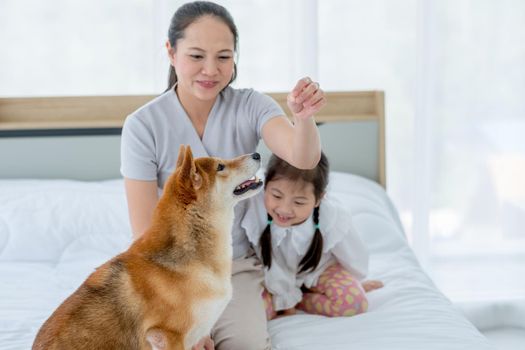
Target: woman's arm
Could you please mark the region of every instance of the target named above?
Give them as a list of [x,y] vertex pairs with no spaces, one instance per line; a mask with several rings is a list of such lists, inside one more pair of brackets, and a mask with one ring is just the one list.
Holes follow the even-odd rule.
[[272,152],[292,165],[298,168],[305,169],[310,169],[316,166],[320,158],[321,147],[319,133],[313,117],[326,103],[324,93],[319,87],[318,83],[312,81],[308,78],[303,78],[298,82],[293,90],[288,96],[287,100],[288,106],[292,112],[294,119],[293,126],[285,116],[270,119],[264,126],[262,132],[262,136],[265,143]]
[[125,178],[124,181],[128,205],[128,210],[134,239],[136,239],[142,235],[149,227],[151,223],[153,211],[158,201],[157,181],[142,181]]

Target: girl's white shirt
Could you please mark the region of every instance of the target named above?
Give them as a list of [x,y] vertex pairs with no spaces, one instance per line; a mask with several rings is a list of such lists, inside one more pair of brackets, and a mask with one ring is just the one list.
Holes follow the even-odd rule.
[[[369,257],[368,252],[359,234],[352,224],[351,213],[344,209],[341,203],[327,196],[321,201],[319,216],[320,231],[323,237],[323,249],[320,262],[316,269],[300,273],[299,263],[306,254],[310,245],[315,232],[315,226],[313,220],[313,214],[303,223],[289,227],[281,227],[273,223],[271,224],[272,256],[271,269],[265,268],[265,286],[273,296],[274,309],[277,311],[294,307],[302,298],[301,286],[304,285],[308,288],[316,285],[320,275],[330,266],[337,262],[356,278],[363,279],[367,274]],[[262,260],[259,242],[261,235],[267,224],[263,193],[250,199],[256,209],[248,212],[241,224],[245,229],[249,240],[253,246],[257,255]],[[250,216],[255,214],[257,218]]]

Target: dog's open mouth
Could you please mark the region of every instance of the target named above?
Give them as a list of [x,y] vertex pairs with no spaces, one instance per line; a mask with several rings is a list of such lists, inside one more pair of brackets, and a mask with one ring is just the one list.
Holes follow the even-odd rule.
[[246,181],[245,181],[236,187],[233,192],[236,195],[240,195],[250,190],[254,190],[259,188],[263,183],[260,179],[255,176],[250,179]]

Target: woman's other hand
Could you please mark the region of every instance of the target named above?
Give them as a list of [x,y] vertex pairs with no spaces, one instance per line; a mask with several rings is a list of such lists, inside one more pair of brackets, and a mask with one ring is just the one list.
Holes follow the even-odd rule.
[[319,83],[312,81],[308,76],[299,80],[293,90],[287,95],[287,104],[295,118],[300,119],[306,119],[312,116],[320,110],[326,103],[326,99],[323,90],[320,90]]
[[192,350],[214,350],[214,343],[210,336],[205,336],[207,337],[202,338],[196,345],[192,347]]

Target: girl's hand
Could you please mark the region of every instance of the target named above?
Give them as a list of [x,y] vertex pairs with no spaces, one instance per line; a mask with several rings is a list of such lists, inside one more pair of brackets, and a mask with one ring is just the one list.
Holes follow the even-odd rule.
[[300,119],[306,119],[312,116],[320,110],[326,103],[326,99],[324,93],[320,88],[318,82],[313,82],[310,78],[306,77],[299,80],[293,90],[287,95],[287,104],[295,118]]
[[214,350],[214,343],[210,336],[205,336],[207,337],[202,338],[196,345],[192,347],[192,350]]

